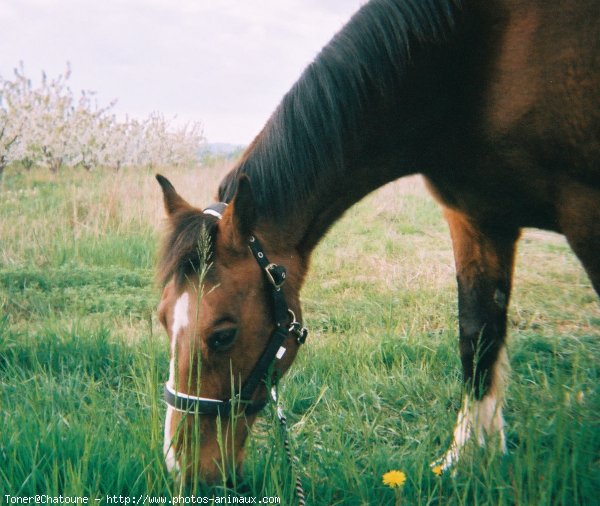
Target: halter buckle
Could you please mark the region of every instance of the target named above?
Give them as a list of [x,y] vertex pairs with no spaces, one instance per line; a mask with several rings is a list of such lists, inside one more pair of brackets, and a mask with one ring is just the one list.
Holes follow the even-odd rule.
[[280,290],[284,283],[286,279],[286,267],[271,263],[264,268],[267,278],[276,290]]

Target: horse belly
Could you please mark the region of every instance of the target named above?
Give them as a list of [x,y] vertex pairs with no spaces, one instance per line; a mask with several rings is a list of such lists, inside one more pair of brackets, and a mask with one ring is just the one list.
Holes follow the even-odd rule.
[[600,36],[600,17],[596,0],[577,0],[572,2],[504,0],[485,4],[480,23],[489,26],[480,44],[490,56],[489,62],[474,68],[471,80],[480,97],[469,122],[463,127],[460,149],[456,148],[456,136],[445,152],[433,163],[438,166],[426,174],[431,191],[443,205],[462,212],[478,222],[495,226],[532,227],[561,231],[560,210],[572,196],[565,188],[579,188],[592,192],[600,191]]
[[550,0],[541,2],[509,1],[505,20],[495,37],[498,49],[483,86],[483,95],[480,127],[489,150],[496,151],[497,163],[513,166],[522,165],[533,171],[540,170],[542,178],[561,180],[572,178],[592,187],[600,188],[600,36],[600,14],[596,0],[578,0],[571,2],[558,2]]
[[514,174],[513,180],[500,170],[492,171],[478,170],[471,174],[461,174],[461,177],[454,177],[425,176],[426,183],[434,198],[443,206],[462,213],[474,222],[486,228],[507,229],[517,229],[525,227],[535,227],[560,232],[560,228],[555,203],[552,196],[556,186],[542,177],[534,177],[527,182],[527,174]]

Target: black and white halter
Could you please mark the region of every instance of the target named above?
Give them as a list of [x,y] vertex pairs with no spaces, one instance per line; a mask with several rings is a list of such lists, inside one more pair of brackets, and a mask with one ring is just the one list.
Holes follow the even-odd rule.
[[[303,344],[307,338],[308,332],[297,320],[293,311],[289,308],[281,288],[286,279],[286,270],[284,266],[270,263],[261,244],[255,236],[250,236],[249,247],[267,281],[272,301],[272,310],[274,325],[274,329],[264,350],[253,369],[242,385],[240,392],[233,397],[223,400],[194,396],[177,391],[167,383],[164,390],[165,399],[168,405],[179,411],[191,414],[228,416],[232,409],[238,407],[248,415],[255,414],[264,408],[268,401],[268,397],[259,401],[251,401],[258,386],[266,377],[273,364],[284,356],[286,350],[284,343],[291,333],[295,338],[295,342],[299,345]],[[227,204],[223,203],[216,203],[203,210],[204,214],[211,215],[220,220]]]

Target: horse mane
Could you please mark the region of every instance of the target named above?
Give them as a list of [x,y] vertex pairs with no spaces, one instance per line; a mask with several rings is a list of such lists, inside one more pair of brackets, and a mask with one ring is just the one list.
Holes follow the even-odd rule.
[[247,149],[239,163],[223,180],[219,189],[219,200],[228,202],[234,197],[240,174],[247,174],[251,181],[258,215],[279,221],[294,213],[294,206],[289,206],[290,194],[296,202],[306,200],[320,183],[342,177],[345,165],[345,147],[357,141],[365,112],[379,99],[401,83],[404,71],[417,48],[442,43],[455,26],[455,17],[461,6],[461,0],[372,0],[358,11],[347,24],[321,51],[285,96],[261,132]]

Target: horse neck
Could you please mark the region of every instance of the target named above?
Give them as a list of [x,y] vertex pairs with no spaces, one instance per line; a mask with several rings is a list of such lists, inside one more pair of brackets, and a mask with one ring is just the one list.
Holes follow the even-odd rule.
[[[249,176],[258,199],[259,225],[274,247],[291,247],[308,256],[334,222],[350,207],[372,191],[386,183],[437,162],[460,135],[455,117],[466,118],[463,82],[472,62],[456,57],[464,53],[459,47],[469,40],[442,43],[454,29],[448,28],[445,34],[430,34],[431,42],[413,45],[411,53],[397,40],[390,41],[400,46],[393,59],[383,50],[386,44],[376,44],[370,49],[377,57],[363,56],[364,66],[374,58],[380,65],[372,65],[366,77],[348,54],[338,54],[336,44],[330,45],[288,93],[261,133],[246,152],[236,171],[228,179],[222,197],[232,198],[235,176],[241,172]],[[355,48],[361,53],[364,38],[357,35]],[[353,35],[353,22],[343,31]],[[361,25],[358,16],[354,24]],[[398,65],[396,61],[410,62]]]
[[300,251],[310,254],[334,223],[351,207],[372,191],[386,183],[408,173],[394,165],[381,161],[379,165],[371,164],[350,165],[343,179],[325,184],[316,190],[314,195],[301,204],[305,207],[302,217],[302,223],[297,227],[296,242]]
[[[383,142],[384,136],[380,132],[364,133],[363,142],[348,146],[343,155],[344,159],[353,161],[344,164],[341,174],[333,175],[336,171],[329,167],[322,167],[320,171],[322,176],[316,181],[309,195],[299,196],[291,189],[286,208],[277,216],[269,213],[259,214],[258,218],[259,228],[264,238],[275,250],[292,248],[301,253],[303,257],[308,258],[314,249],[330,228],[348,209],[372,191],[385,184],[411,172],[412,165],[404,165],[397,161],[408,157],[400,144],[392,149]],[[371,142],[375,135],[380,137],[378,142]]]
[[[272,150],[268,144],[273,142],[268,125],[254,142],[238,168],[249,176],[252,182],[259,170],[268,171],[269,177],[262,176],[268,187],[266,193],[264,186],[258,190],[263,192],[258,199],[267,202],[272,191],[285,197],[277,209],[269,209],[267,205],[258,205],[258,223],[263,234],[275,249],[291,247],[308,257],[333,224],[352,206],[375,189],[433,163],[457,133],[441,141],[447,125],[442,118],[448,113],[444,103],[446,93],[434,86],[423,85],[422,75],[415,80],[414,94],[407,86],[404,90],[405,103],[399,103],[395,97],[375,104],[356,120],[361,127],[343,134],[339,150],[333,158],[323,154],[305,158],[306,163],[318,169],[313,169],[308,191],[300,189],[306,184],[306,174],[311,172],[298,163],[286,169],[298,183],[298,189],[294,184],[278,185],[278,164],[283,157],[271,157]],[[328,143],[323,141],[320,148],[327,149]]]

